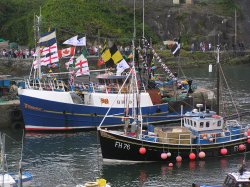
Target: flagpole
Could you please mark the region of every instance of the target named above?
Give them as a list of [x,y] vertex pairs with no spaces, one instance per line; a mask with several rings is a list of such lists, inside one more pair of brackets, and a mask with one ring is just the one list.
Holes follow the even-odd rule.
[[38,78],[41,79],[41,65],[40,50],[39,40],[40,38],[40,31],[41,17],[41,6],[40,8],[40,16],[37,16],[37,32],[38,40],[37,49],[38,47],[37,55],[38,69]]

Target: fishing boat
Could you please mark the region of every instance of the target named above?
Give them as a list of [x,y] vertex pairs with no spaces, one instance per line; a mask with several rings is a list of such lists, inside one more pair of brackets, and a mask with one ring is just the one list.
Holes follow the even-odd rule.
[[19,173],[18,174],[12,173],[7,171],[7,165],[5,151],[5,134],[0,133],[2,134],[0,134],[1,153],[1,167],[0,182],[0,186],[6,187],[10,187],[25,186],[23,187],[30,186],[31,184],[32,178],[33,178],[31,173],[27,172],[28,171],[22,172],[22,171],[21,165],[19,171]]
[[[108,112],[115,114],[120,113],[120,117],[112,119],[107,119],[103,122],[103,126],[110,127],[122,126],[123,124],[121,120],[124,112],[124,106],[126,102],[132,103],[133,97],[133,93],[128,93],[132,75],[125,72],[128,70],[121,72],[112,72],[110,69],[101,74],[96,77],[97,82],[86,82],[75,85],[69,85],[55,76],[57,73],[53,73],[51,78],[51,74],[44,76],[37,70],[42,69],[38,67],[36,70],[38,71],[37,76],[30,80],[26,81],[26,85],[25,88],[19,88],[18,93],[20,100],[20,105],[25,125],[25,130],[34,131],[59,131],[87,129],[96,129],[111,106],[113,108]],[[160,94],[158,90],[149,90],[141,84],[140,105],[142,109],[142,115],[144,116],[148,123],[159,123],[176,121],[180,120],[180,106],[184,105],[184,111],[190,111],[193,103],[192,97],[188,95],[181,99],[176,99],[170,102],[162,103]],[[37,44],[47,42],[48,37],[51,40],[56,41],[52,36],[52,32],[42,35]],[[81,63],[86,65],[85,58],[81,58]],[[129,94],[129,99],[125,101],[124,97]],[[132,105],[129,105],[128,110],[132,111]],[[125,69],[131,69],[128,65]],[[91,69],[86,71],[90,73]],[[53,37],[55,37],[55,33],[53,33]],[[56,46],[55,43],[51,46]],[[108,50],[113,49],[113,46]],[[124,60],[120,59],[122,63]],[[63,72],[57,74],[63,74]],[[35,59],[39,60],[40,58]]]
[[[123,130],[113,130],[102,128],[102,122],[98,128],[98,133],[101,147],[102,155],[104,161],[131,162],[152,162],[156,161],[169,162],[178,162],[192,160],[202,160],[211,158],[215,158],[237,154],[241,154],[250,150],[250,125],[236,120],[226,120],[216,112],[207,109],[203,110],[201,109],[205,107],[201,104],[198,104],[196,109],[191,112],[183,113],[181,122],[179,126],[158,127],[148,124],[143,119],[140,106],[138,104],[135,110],[138,114],[133,114],[125,113],[124,118],[126,122]],[[134,93],[140,95],[137,88],[133,88],[138,91]],[[217,66],[221,65],[217,59]],[[219,45],[218,47],[218,58],[219,60]],[[113,117],[107,114],[105,117]]]

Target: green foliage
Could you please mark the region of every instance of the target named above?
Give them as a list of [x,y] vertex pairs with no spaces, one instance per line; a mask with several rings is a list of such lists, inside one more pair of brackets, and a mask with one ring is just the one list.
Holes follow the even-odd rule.
[[[125,43],[130,44],[133,37],[134,30],[133,21],[134,14],[132,9],[125,6],[119,1],[107,1],[93,0],[89,1],[79,0],[70,1],[66,0],[45,0],[41,1],[37,0],[1,0],[0,5],[0,20],[2,24],[0,28],[1,33],[5,33],[1,37],[17,42],[20,44],[32,46],[34,45],[34,31],[33,27],[34,23],[34,14],[39,15],[41,6],[42,21],[40,33],[46,32],[52,28],[56,28],[57,32],[57,39],[59,44],[65,40],[75,35],[84,36],[86,35],[88,42],[93,42],[99,40],[103,40],[107,38],[117,43]],[[145,26],[145,33],[155,41],[159,40],[149,27]],[[136,24],[137,37],[142,37],[142,24]],[[139,19],[136,17],[136,23],[140,23]]]

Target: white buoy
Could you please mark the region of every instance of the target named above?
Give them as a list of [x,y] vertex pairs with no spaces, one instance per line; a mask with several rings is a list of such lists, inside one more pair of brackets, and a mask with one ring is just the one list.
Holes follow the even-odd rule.
[[209,64],[209,73],[213,72],[212,71],[212,64]]

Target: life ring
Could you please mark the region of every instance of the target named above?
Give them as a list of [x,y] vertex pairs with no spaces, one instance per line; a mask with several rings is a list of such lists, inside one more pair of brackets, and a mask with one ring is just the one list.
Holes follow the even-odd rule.
[[100,185],[96,182],[87,182],[87,184],[86,182],[84,186],[87,187],[98,187]]
[[21,120],[22,118],[22,114],[21,110],[16,109],[16,110],[11,111],[11,119],[14,120]]

